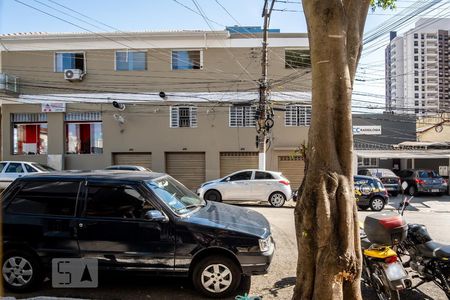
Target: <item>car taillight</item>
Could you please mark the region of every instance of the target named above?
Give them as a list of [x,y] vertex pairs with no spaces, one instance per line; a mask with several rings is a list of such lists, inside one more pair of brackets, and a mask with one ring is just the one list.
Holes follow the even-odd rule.
[[420,179],[417,179],[415,180],[417,184],[424,184],[425,183],[424,180]]
[[286,180],[279,180],[279,183],[286,185],[290,185],[290,182]]

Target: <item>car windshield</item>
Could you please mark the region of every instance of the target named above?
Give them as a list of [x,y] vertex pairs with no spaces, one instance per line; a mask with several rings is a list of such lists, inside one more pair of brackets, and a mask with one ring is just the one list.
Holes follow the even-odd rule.
[[173,211],[178,214],[184,214],[189,212],[195,209],[195,208],[205,206],[206,202],[173,178],[167,176],[150,181],[146,181],[146,185]]
[[34,163],[31,165],[40,171],[46,172],[51,171],[57,171],[51,167],[49,167],[49,166],[36,163]]
[[370,171],[372,175],[380,178],[383,177],[398,177],[395,174],[395,173],[388,169],[374,169]]
[[436,172],[432,171],[418,171],[419,178],[438,178],[440,177]]

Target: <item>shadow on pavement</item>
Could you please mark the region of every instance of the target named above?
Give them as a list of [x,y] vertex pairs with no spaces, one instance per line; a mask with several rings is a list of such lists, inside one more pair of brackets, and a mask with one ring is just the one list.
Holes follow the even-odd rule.
[[[428,296],[419,290],[415,289],[413,290],[406,290],[400,291],[400,299],[417,300],[435,300],[437,299]],[[362,296],[364,300],[376,300],[378,299],[373,289],[363,284],[362,285]]]
[[277,298],[279,295],[279,290],[281,290],[285,288],[292,287],[294,286],[296,281],[296,277],[286,277],[281,279],[274,283],[273,287],[267,288],[264,289],[264,292],[262,296],[263,298],[267,295],[273,296],[269,298]]
[[[20,294],[7,292],[5,296],[10,296],[18,298],[28,298],[40,296],[73,298],[94,299],[158,299],[210,299],[201,296],[194,288],[191,282],[188,278],[180,277],[157,277],[146,274],[132,273],[109,272],[104,274],[99,273],[99,287],[94,289],[74,289],[52,288],[50,280],[46,280],[39,290],[29,293]],[[251,283],[248,277],[242,279],[241,285],[238,290],[237,295],[243,295],[249,292]],[[233,296],[227,299],[234,299]]]

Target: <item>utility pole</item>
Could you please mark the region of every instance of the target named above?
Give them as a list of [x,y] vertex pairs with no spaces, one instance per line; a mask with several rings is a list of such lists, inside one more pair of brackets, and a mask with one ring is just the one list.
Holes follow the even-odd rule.
[[[265,0],[262,15],[264,19],[262,50],[262,75],[259,81],[259,99],[257,129],[258,135],[257,137],[259,153],[258,167],[261,171],[266,169],[266,151],[267,145],[266,141],[268,132],[271,126],[267,121],[267,105],[269,89],[268,78],[268,29],[270,20],[270,16],[274,6],[275,0],[272,1],[269,9],[268,4],[268,0]],[[273,124],[273,119],[269,123]]]

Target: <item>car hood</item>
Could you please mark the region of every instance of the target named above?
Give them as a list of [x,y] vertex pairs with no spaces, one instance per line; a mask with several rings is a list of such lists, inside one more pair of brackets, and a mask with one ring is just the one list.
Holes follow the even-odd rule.
[[205,182],[200,186],[203,187],[210,184],[218,182],[223,178],[218,178],[220,179],[217,179]]
[[186,218],[185,221],[194,224],[238,232],[263,238],[267,237],[270,233],[270,225],[267,219],[262,214],[250,209],[216,202],[208,201],[206,206],[193,213]]

